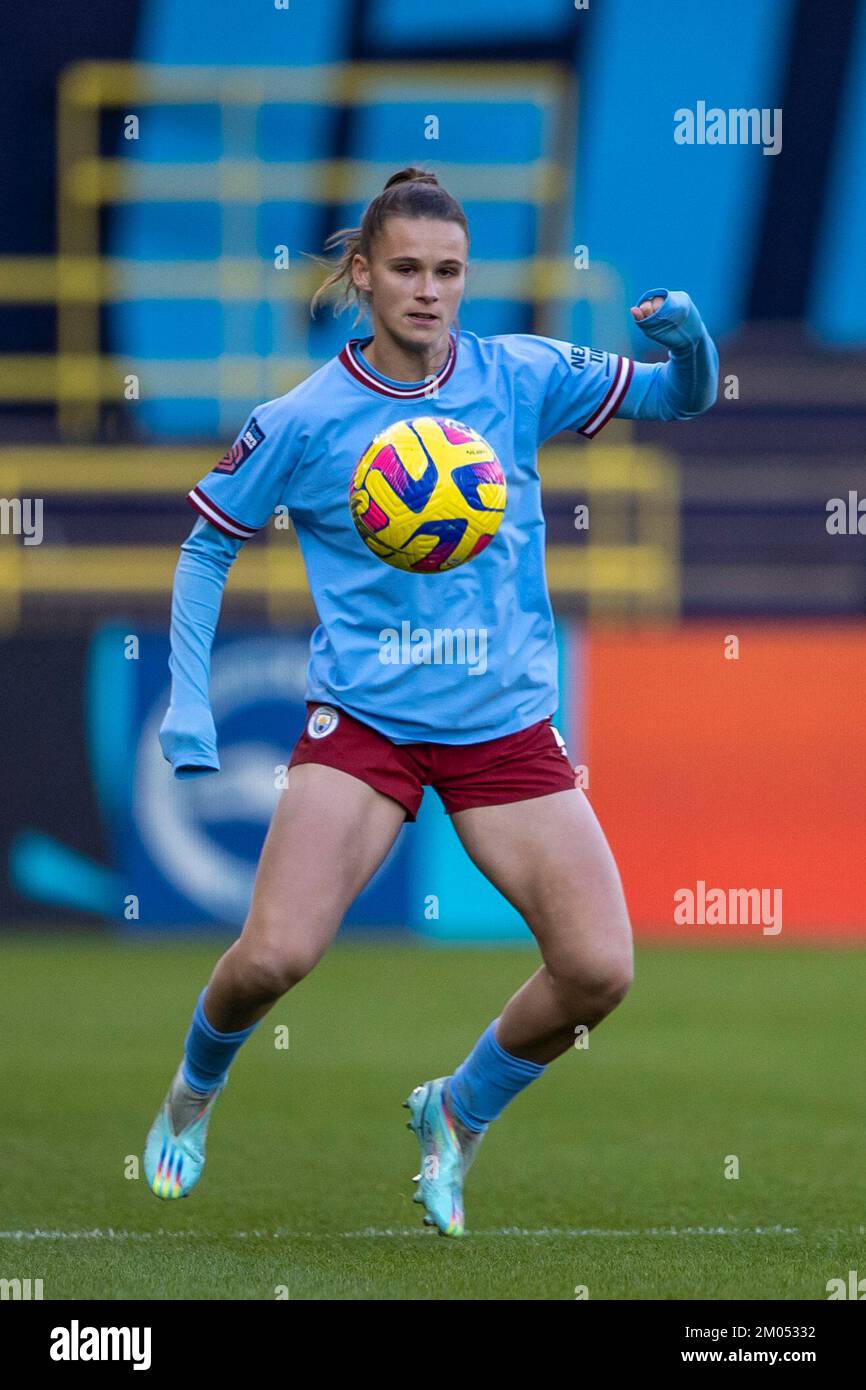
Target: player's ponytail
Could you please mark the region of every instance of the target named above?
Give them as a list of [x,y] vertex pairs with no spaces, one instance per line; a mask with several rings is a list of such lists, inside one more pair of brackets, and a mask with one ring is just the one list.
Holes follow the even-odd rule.
[[325,242],[325,251],[343,247],[335,261],[315,256],[309,257],[330,271],[310,300],[310,313],[313,318],[320,302],[334,287],[343,286],[332,311],[337,315],[354,302],[358,309],[356,324],[360,321],[369,301],[369,294],[357,290],[351,275],[352,262],[356,253],[369,258],[372,243],[388,217],[399,216],[454,221],[463,227],[468,241],[469,233],[467,219],[460,204],[441,185],[433,172],[410,166],[391,175],[380,194],[368,205],[359,227],[342,229],[330,235]]

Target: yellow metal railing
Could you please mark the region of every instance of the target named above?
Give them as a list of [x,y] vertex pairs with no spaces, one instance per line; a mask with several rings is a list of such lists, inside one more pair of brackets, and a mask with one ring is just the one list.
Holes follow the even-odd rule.
[[[585,595],[589,616],[678,616],[681,603],[680,517],[681,509],[678,459],[658,449],[627,443],[585,446],[549,445],[540,452],[539,463],[545,499],[553,492],[574,497],[577,492],[590,513],[585,544],[578,546],[550,545],[547,554],[547,577],[552,596],[561,599]],[[606,427],[606,432],[622,427],[627,422],[614,422]]]
[[[222,353],[218,358],[146,359],[106,354],[80,347],[67,353],[0,355],[0,400],[92,406],[123,399],[123,379],[134,374],[140,379],[141,399],[192,399],[211,396],[234,405],[272,397],[290,390],[323,363],[315,358]],[[213,299],[225,302],[248,302],[257,290],[260,303],[306,303],[320,279],[319,273],[305,267],[264,278],[260,261],[231,258],[210,262],[147,262],[74,255],[66,258],[0,257],[0,303],[57,303],[61,317],[77,309],[96,316],[102,303],[136,302],[142,299]],[[490,299],[552,304],[566,299],[573,290],[573,270],[568,262],[539,258],[520,261],[483,262],[472,266],[467,301]],[[580,273],[583,296],[602,303],[618,295],[618,281],[608,266],[598,265]],[[84,336],[91,342],[96,330]]]
[[[306,301],[320,281],[321,273],[305,264],[278,273],[271,284],[262,282],[262,263],[259,259],[227,256],[214,260],[157,261],[84,255],[61,257],[0,256],[0,303],[69,303],[134,302],[142,298],[246,300],[258,296],[269,302]],[[539,257],[521,259],[470,261],[465,300],[509,300],[526,303],[564,301],[578,296],[595,303],[620,296],[619,280],[609,266],[600,262],[581,270],[579,283],[569,260]]]
[[[547,574],[553,600],[585,598],[590,615],[676,615],[680,604],[678,470],[675,459],[655,449],[597,444],[591,447],[547,446],[539,454],[543,494],[589,507],[589,527],[584,539],[576,529],[573,545],[559,541],[547,545]],[[181,507],[187,490],[213,467],[214,452],[205,448],[122,447],[0,448],[0,497],[36,498],[96,496],[175,497]],[[28,547],[8,537],[0,547],[0,608],[7,630],[17,624],[24,596],[115,594],[153,597],[169,594],[178,553],[176,547],[145,545],[70,546],[45,543]],[[274,619],[293,613],[313,614],[303,562],[293,531],[268,527],[266,545],[250,545],[232,571],[232,592],[265,597]]]
[[[537,255],[519,260],[471,260],[466,299],[512,300],[534,306],[534,331],[567,338],[570,305],[581,299],[599,316],[597,342],[623,352],[628,321],[621,283],[612,268],[597,262],[579,270],[560,254],[562,229],[572,220],[570,140],[577,120],[572,74],[556,64],[414,64],[379,62],[313,69],[172,67],[127,63],[81,63],[63,73],[58,94],[58,256],[0,258],[0,303],[56,305],[57,353],[0,355],[0,403],[55,404],[62,435],[79,440],[92,436],[103,404],[123,402],[126,378],[137,376],[141,401],[217,399],[227,437],[254,401],[280,396],[322,364],[303,354],[263,357],[239,350],[179,360],[156,360],[100,351],[100,316],[105,305],[155,300],[207,300],[226,305],[293,305],[300,314],[322,275],[305,260],[279,270],[256,256],[225,254],[209,260],[144,260],[100,255],[100,216],[112,203],[209,200],[222,209],[228,249],[255,245],[250,213],[266,199],[320,204],[365,202],[395,165],[351,160],[269,162],[256,153],[256,119],[264,103],[370,104],[406,101],[534,103],[559,127],[557,139],[546,138],[547,155],[522,163],[434,164],[443,183],[461,200],[525,202],[535,207],[541,229]],[[548,545],[547,570],[554,599],[585,599],[590,613],[675,613],[679,605],[679,502],[676,464],[669,456],[633,445],[631,423],[616,420],[592,448],[550,445],[540,453],[544,493],[590,505],[590,531]],[[116,495],[181,497],[212,466],[219,450],[169,447],[91,447],[80,444],[54,448],[0,448],[0,498]],[[167,596],[178,554],[172,546],[20,545],[14,537],[0,536],[0,620],[7,630],[18,622],[25,599],[70,595]],[[103,112],[212,104],[220,109],[220,156],[194,163],[147,161],[131,142],[129,159],[99,156]],[[295,536],[268,528],[267,543],[250,546],[233,573],[232,592],[265,597],[272,616],[313,612]]]
[[[30,291],[43,303],[53,290],[58,308],[58,357],[41,372],[39,389],[55,391],[61,430],[68,438],[94,433],[105,388],[98,381],[88,385],[99,350],[101,304],[152,295],[258,303],[301,302],[315,287],[309,268],[268,275],[265,261],[218,260],[167,267],[157,262],[100,264],[99,221],[102,208],[113,203],[208,200],[219,204],[225,224],[230,209],[255,208],[267,199],[321,204],[365,202],[393,171],[393,164],[358,160],[268,161],[256,151],[256,119],[263,105],[370,105],[435,98],[438,107],[471,99],[475,105],[527,102],[549,113],[562,112],[572,96],[573,78],[566,67],[550,63],[472,64],[377,62],[297,68],[190,67],[90,61],[73,65],[60,78],[57,110],[58,268],[0,266],[0,299]],[[149,161],[137,156],[137,145],[130,141],[130,158],[102,157],[98,148],[102,111],[204,104],[219,108],[221,154],[209,160],[181,162]],[[538,208],[567,205],[569,178],[561,161],[543,157],[519,163],[437,163],[437,172],[456,197],[487,201],[526,201]],[[527,285],[520,298],[535,297],[535,284],[550,278],[545,269],[519,264],[494,270],[506,294]],[[227,429],[238,394],[232,375],[195,362],[209,372],[214,385],[204,389],[232,405],[220,418]],[[53,399],[30,388],[27,399]],[[479,283],[478,296],[499,294]],[[248,226],[240,244],[255,238]],[[150,374],[151,363],[141,363],[141,373]],[[594,287],[584,280],[581,288],[591,293]]]
[[[370,104],[427,99],[443,106],[471,98],[475,105],[530,102],[545,113],[545,143],[554,154],[518,163],[435,163],[439,176],[458,198],[476,201],[525,201],[536,209],[541,230],[537,256],[510,260],[471,260],[466,300],[505,299],[534,305],[534,331],[565,337],[568,306],[578,297],[603,314],[615,305],[602,336],[606,346],[620,351],[626,320],[619,279],[609,267],[597,263],[579,270],[559,255],[562,231],[571,222],[573,165],[567,146],[574,127],[575,85],[569,69],[550,63],[479,64],[375,63],[307,68],[225,68],[89,62],[72,65],[60,78],[57,113],[57,257],[0,257],[0,302],[57,306],[57,353],[0,358],[0,400],[56,404],[62,436],[78,440],[95,435],[102,401],[123,402],[122,377],[144,376],[142,399],[185,399],[205,393],[221,402],[221,433],[236,425],[236,402],[258,398],[266,381],[285,391],[321,364],[307,355],[273,366],[257,355],[230,350],[217,365],[209,355],[166,364],[116,355],[104,361],[100,350],[100,314],[104,305],[154,299],[297,307],[300,311],[322,276],[307,260],[276,270],[266,258],[226,254],[211,259],[145,260],[99,255],[101,210],[115,202],[186,201],[203,198],[217,203],[235,249],[251,246],[256,236],[248,221],[237,224],[231,219],[269,199],[318,204],[364,202],[393,170],[394,164],[359,160],[266,161],[256,151],[256,120],[263,104]],[[128,158],[99,156],[101,122],[104,111],[215,103],[221,114],[222,155],[201,162],[171,163],[141,157],[131,141]],[[421,159],[435,158],[435,142]]]

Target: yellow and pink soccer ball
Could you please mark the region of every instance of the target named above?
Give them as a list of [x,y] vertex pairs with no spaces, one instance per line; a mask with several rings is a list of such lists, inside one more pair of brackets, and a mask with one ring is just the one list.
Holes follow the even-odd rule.
[[493,448],[477,431],[455,419],[424,416],[398,422],[376,436],[362,455],[352,475],[349,493],[350,509],[357,531],[370,550],[387,564],[408,572],[429,573],[449,571],[475,558],[494,539],[506,507],[507,489],[503,470]]

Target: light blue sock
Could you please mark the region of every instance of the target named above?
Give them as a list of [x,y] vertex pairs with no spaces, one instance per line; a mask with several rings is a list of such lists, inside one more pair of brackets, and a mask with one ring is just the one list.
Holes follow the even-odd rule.
[[509,1102],[545,1070],[545,1065],[515,1057],[504,1050],[495,1038],[496,1019],[490,1024],[469,1055],[453,1074],[447,1086],[447,1098],[455,1115],[466,1128],[475,1132],[484,1132],[491,1121],[496,1119]]
[[186,1039],[182,1068],[183,1080],[194,1090],[205,1092],[213,1090],[225,1080],[230,1066],[239,1048],[259,1025],[260,1020],[243,1030],[230,1033],[219,1032],[208,1022],[203,1009],[203,1002],[207,989],[207,985],[199,996],[188,1035]]

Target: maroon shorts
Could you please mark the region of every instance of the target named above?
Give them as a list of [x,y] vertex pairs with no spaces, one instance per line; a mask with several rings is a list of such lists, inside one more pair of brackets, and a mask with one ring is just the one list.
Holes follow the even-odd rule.
[[293,751],[289,767],[312,762],[334,767],[355,777],[397,801],[406,809],[408,822],[415,821],[425,785],[433,785],[449,815],[469,808],[505,804],[574,788],[576,776],[562,740],[548,717],[521,731],[485,742],[459,745],[436,743],[397,744],[333,704],[307,702],[307,723]]

